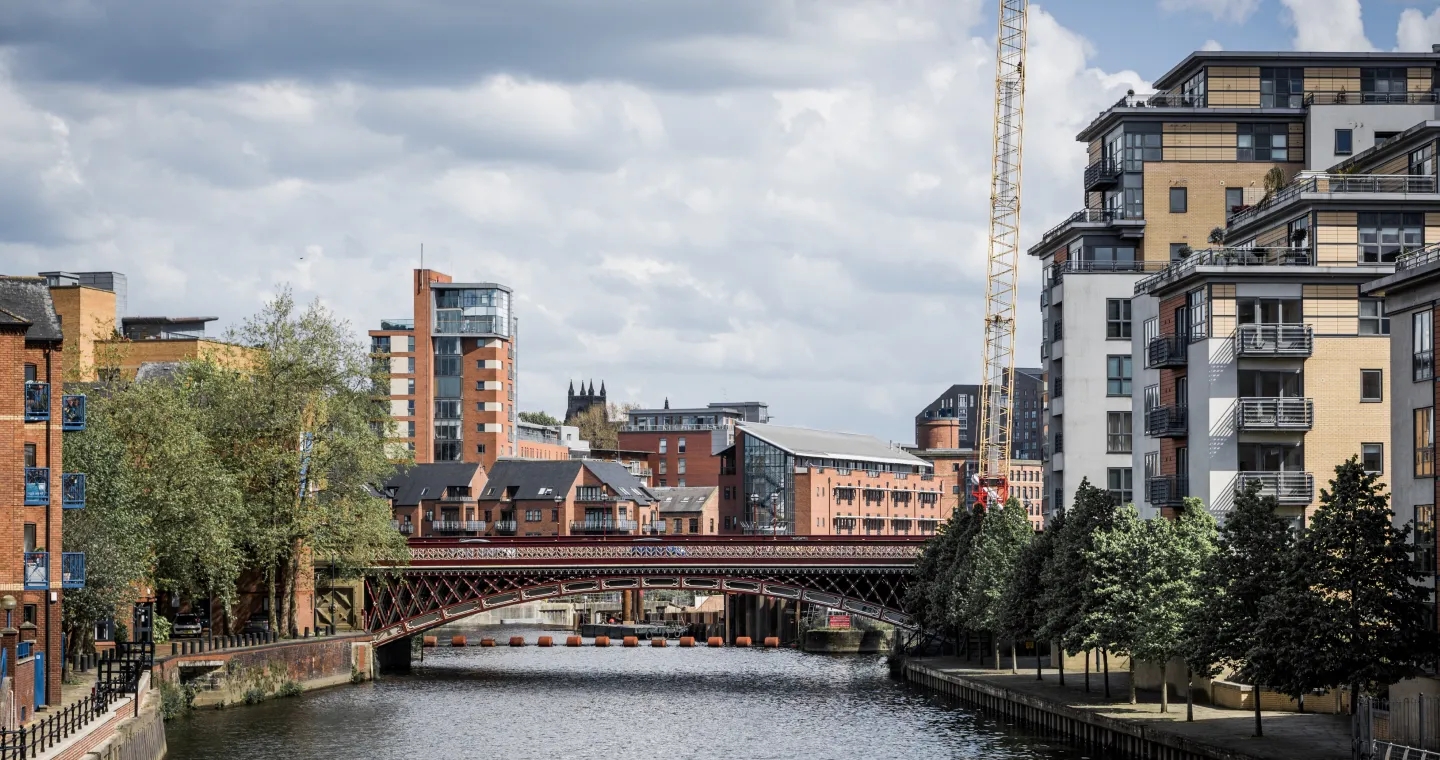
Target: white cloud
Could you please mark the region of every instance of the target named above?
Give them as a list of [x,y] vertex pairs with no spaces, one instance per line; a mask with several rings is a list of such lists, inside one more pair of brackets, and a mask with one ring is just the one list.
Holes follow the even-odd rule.
[[1161,0],[1161,7],[1169,11],[1196,10],[1209,13],[1217,20],[1239,23],[1247,20],[1259,7],[1260,0]]
[[1295,30],[1293,49],[1305,51],[1371,51],[1375,49],[1366,36],[1363,25],[1360,0],[1280,0],[1286,8],[1285,21]]
[[1430,52],[1432,44],[1440,42],[1440,9],[1436,9],[1427,17],[1423,10],[1411,9],[1403,10],[1398,21],[1397,38],[1398,50]]
[[[303,298],[319,296],[362,329],[407,311],[409,274],[424,243],[426,264],[462,279],[501,281],[514,287],[521,324],[519,404],[558,412],[568,378],[593,377],[637,402],[700,404],[727,396],[767,399],[780,422],[856,430],[909,441],[914,413],[948,385],[977,378],[990,155],[994,34],[975,1],[915,0],[896,12],[886,3],[828,1],[763,7],[764,24],[658,37],[584,63],[546,58],[545,65],[606,72],[591,78],[566,78],[517,59],[477,68],[462,81],[410,71],[400,82],[336,75],[339,64],[308,62],[325,76],[263,74],[172,85],[0,78],[0,190],[15,189],[24,218],[11,224],[0,201],[0,270],[115,269],[129,274],[132,312],[212,311],[231,322],[256,308],[284,280]],[[1085,152],[1073,135],[1129,88],[1147,88],[1138,74],[1095,69],[1089,42],[1031,4],[1022,242],[1027,245],[1078,205]],[[1037,265],[1021,261],[1020,362],[1038,361]],[[247,71],[237,57],[226,71]]]
[[1204,51],[1219,51],[1224,49],[1221,43],[1215,40],[1209,39],[1199,48]]

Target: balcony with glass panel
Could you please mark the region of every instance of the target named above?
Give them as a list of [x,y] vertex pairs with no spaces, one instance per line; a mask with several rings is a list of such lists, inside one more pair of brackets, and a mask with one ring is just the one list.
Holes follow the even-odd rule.
[[486,530],[486,522],[474,520],[436,520],[431,522],[431,531],[439,533],[482,532]]
[[44,506],[50,504],[50,468],[26,467],[24,471],[24,506]]
[[86,488],[87,482],[85,473],[62,473],[62,508],[67,509],[77,509],[86,507]]
[[572,534],[627,534],[637,530],[637,521],[628,519],[596,519],[588,518],[581,521],[571,521],[570,530]]
[[86,554],[81,552],[62,552],[61,577],[61,587],[67,589],[77,589],[84,588],[86,584]]
[[433,334],[438,335],[480,335],[506,338],[510,337],[510,292],[498,287],[440,285],[432,284],[434,295],[434,317]]
[[23,557],[23,585],[25,590],[47,590],[49,586],[49,557],[48,552],[24,552]]
[[494,532],[500,535],[515,535],[518,529],[517,521],[512,518],[510,519],[503,519],[499,520],[494,523]]

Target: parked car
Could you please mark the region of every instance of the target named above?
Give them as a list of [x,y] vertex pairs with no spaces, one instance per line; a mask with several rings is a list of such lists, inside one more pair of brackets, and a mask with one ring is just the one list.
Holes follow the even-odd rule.
[[176,615],[171,627],[171,638],[198,638],[203,636],[206,628],[205,621],[198,615],[186,613]]
[[243,630],[244,633],[264,633],[269,632],[270,628],[269,618],[267,613],[261,612],[252,614]]

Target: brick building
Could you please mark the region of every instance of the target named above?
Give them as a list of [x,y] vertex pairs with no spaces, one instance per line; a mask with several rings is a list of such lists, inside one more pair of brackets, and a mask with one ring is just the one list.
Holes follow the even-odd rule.
[[516,454],[519,458],[558,460],[570,459],[577,452],[582,454],[588,450],[588,443],[579,438],[578,428],[566,425],[540,425],[517,420],[516,425],[517,435]]
[[450,276],[427,268],[413,271],[411,317],[382,320],[378,329],[369,331],[373,355],[390,364],[389,412],[397,425],[392,445],[411,450],[417,463],[457,461],[478,462],[488,469],[498,458],[518,455],[516,373],[516,320],[511,309],[512,293],[508,287],[493,283],[455,283]]
[[942,511],[940,484],[928,462],[870,436],[743,422],[735,425],[735,444],[721,451],[720,502],[720,533],[770,535],[922,535],[932,533],[950,514]]
[[[921,449],[977,449],[979,409],[981,386],[977,384],[958,384],[952,386],[916,415],[916,446]],[[1043,412],[1045,393],[1043,368],[1015,368],[1011,457],[1018,460],[1040,460],[1043,443]]]
[[619,449],[647,452],[654,486],[661,487],[719,486],[721,463],[718,453],[734,444],[735,425],[745,419],[743,410],[712,405],[703,408],[671,409],[667,401],[661,409],[637,409],[629,411],[627,421],[618,436]]
[[484,534],[489,526],[478,507],[478,497],[486,482],[485,470],[477,463],[445,462],[418,464],[401,472],[385,482],[385,495],[391,503],[393,526],[407,537],[418,538],[436,536],[474,536]]
[[0,580],[6,597],[17,596],[15,612],[7,614],[0,641],[6,651],[8,672],[19,675],[38,666],[39,659],[16,663],[16,639],[33,642],[33,651],[44,654],[44,672],[36,677],[44,682],[45,701],[58,704],[61,690],[61,604],[65,589],[84,587],[85,555],[62,551],[63,510],[85,506],[85,474],[65,472],[62,447],[66,430],[84,429],[84,397],[63,394],[62,381],[65,372],[62,328],[44,277],[0,277],[0,390],[0,399],[12,411],[0,416],[0,448],[7,452],[0,474],[5,512]]
[[719,488],[714,486],[700,487],[674,487],[649,489],[655,498],[655,516],[649,520],[647,533],[658,535],[713,535],[720,532],[719,502]]
[[475,515],[486,524],[484,535],[517,536],[616,535],[635,535],[654,518],[654,499],[641,482],[626,467],[614,462],[583,460],[556,461],[501,459],[489,468],[484,486],[475,502]]

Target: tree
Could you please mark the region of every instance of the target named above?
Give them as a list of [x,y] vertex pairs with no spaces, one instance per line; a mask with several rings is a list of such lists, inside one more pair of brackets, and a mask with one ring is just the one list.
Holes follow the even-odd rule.
[[1187,498],[1181,513],[1174,522],[1165,519],[1147,520],[1148,561],[1141,582],[1145,598],[1138,617],[1138,628],[1133,656],[1160,664],[1162,685],[1161,712],[1168,712],[1168,666],[1171,659],[1184,656],[1189,652],[1188,624],[1203,612],[1205,591],[1202,581],[1202,569],[1216,549],[1216,522],[1199,499]]
[[1063,512],[1054,516],[1049,527],[1034,537],[1024,548],[1008,581],[1001,605],[1000,630],[1013,639],[1027,636],[1035,639],[1036,671],[1037,680],[1042,680],[1039,632],[1044,624],[1045,611],[1042,605],[1044,567],[1051,561],[1054,550],[1056,534],[1063,528],[1065,517]]
[[938,528],[935,534],[927,540],[916,563],[912,581],[907,589],[906,610],[921,629],[933,631],[942,630],[948,626],[948,597],[954,561],[962,541],[968,541],[967,533],[970,516],[967,510],[957,509],[946,523]]
[[590,446],[595,449],[614,449],[618,447],[618,434],[621,424],[611,421],[607,410],[599,405],[594,405],[574,417],[573,423],[579,430],[580,438],[589,442]]
[[1090,577],[1090,588],[1079,615],[1080,647],[1087,650],[1098,647],[1127,654],[1130,662],[1130,702],[1135,703],[1134,666],[1142,616],[1153,595],[1146,585],[1149,566],[1156,548],[1152,542],[1158,535],[1152,523],[1167,521],[1141,521],[1133,505],[1126,505],[1117,509],[1109,525],[1097,526],[1083,552],[1083,559]]
[[[1088,641],[1094,640],[1093,631],[1085,627],[1085,612],[1088,605],[1093,603],[1092,572],[1085,555],[1092,549],[1092,540],[1097,531],[1107,530],[1113,522],[1116,508],[1110,493],[1090,485],[1088,478],[1083,480],[1076,493],[1074,506],[1056,537],[1054,551],[1042,575],[1043,587],[1042,606],[1045,611],[1045,621],[1039,632],[1041,637],[1054,641],[1070,655],[1078,654]],[[1060,674],[1063,680],[1063,663]]]
[[518,414],[520,421],[536,425],[557,426],[562,423],[544,411],[523,411]]
[[1322,488],[1320,506],[1296,548],[1293,589],[1309,593],[1291,594],[1305,604],[1298,610],[1286,610],[1293,630],[1309,630],[1311,624],[1328,635],[1308,638],[1311,644],[1303,660],[1312,664],[1313,678],[1328,686],[1350,685],[1353,698],[1363,690],[1373,694],[1395,682],[1422,673],[1422,665],[1432,658],[1436,641],[1422,573],[1414,560],[1414,547],[1408,539],[1411,525],[1395,528],[1388,495],[1383,493],[1378,474],[1366,472],[1355,456],[1339,466],[1328,490]]
[[[963,599],[964,622],[969,628],[991,632],[995,669],[1000,669],[999,641],[1003,631],[1003,599],[1011,578],[1015,572],[1026,547],[1033,541],[1034,533],[1025,510],[1016,498],[1010,497],[1000,509],[988,512],[973,540],[968,584],[955,590]],[[1014,666],[1014,650],[1012,642],[1012,670]]]

